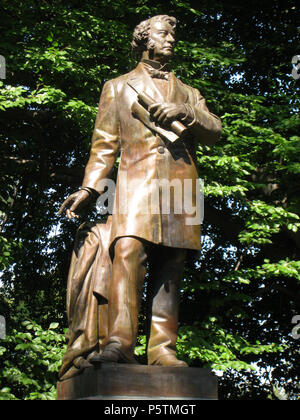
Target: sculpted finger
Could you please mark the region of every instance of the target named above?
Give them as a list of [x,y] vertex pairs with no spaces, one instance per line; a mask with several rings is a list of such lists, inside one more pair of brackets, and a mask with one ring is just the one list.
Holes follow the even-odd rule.
[[152,115],[158,107],[159,105],[160,107],[160,103],[155,103],[151,104],[148,108],[149,111]]
[[72,213],[68,208],[66,211],[66,215],[69,220],[71,220],[73,216],[72,217]]
[[160,104],[157,108],[155,113],[154,111],[153,118],[156,120],[158,120],[162,112],[164,111],[165,107],[163,104]]
[[168,108],[165,108],[161,113],[158,118],[157,121],[160,123],[166,123],[164,122],[168,121],[169,117],[169,112]]
[[81,199],[76,199],[73,203],[71,207],[70,206],[70,211],[73,212],[79,207],[82,201]]
[[74,218],[78,219],[79,217],[77,214],[69,209],[67,209],[66,212],[66,214],[69,220],[72,220],[70,219]]
[[170,122],[173,118],[172,108],[170,107],[166,108],[165,108],[163,112],[161,114],[158,119],[158,122],[162,124],[166,124]]
[[62,214],[64,210],[73,199],[72,195],[71,197],[70,195],[62,204],[60,207],[59,212],[58,210],[58,215]]
[[65,207],[64,202],[60,207],[57,213],[59,215],[61,215],[63,212]]

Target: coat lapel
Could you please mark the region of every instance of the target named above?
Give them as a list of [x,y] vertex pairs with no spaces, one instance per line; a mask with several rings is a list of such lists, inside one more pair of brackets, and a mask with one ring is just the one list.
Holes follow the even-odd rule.
[[163,102],[167,99],[165,98],[164,98],[155,84],[152,77],[149,74],[142,63],[139,63],[133,75],[130,79],[129,82],[135,87],[136,87],[139,92],[144,92],[148,94],[155,102]]
[[135,86],[139,92],[145,92],[157,102],[166,102],[175,103],[179,104],[187,102],[188,98],[188,94],[182,83],[177,79],[173,72],[170,73],[170,76],[168,89],[168,93],[166,98],[162,95],[155,83],[153,78],[149,74],[142,63],[139,63],[132,76],[130,77],[129,82]]
[[182,104],[182,103],[186,103],[188,99],[188,94],[182,83],[177,79],[173,72],[170,73],[169,85],[167,101],[171,103]]

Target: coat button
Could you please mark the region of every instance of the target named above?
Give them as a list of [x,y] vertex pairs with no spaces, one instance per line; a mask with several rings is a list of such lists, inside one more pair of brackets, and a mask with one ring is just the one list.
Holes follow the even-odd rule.
[[159,146],[158,149],[157,149],[160,154],[164,154],[165,150],[164,151],[165,148],[163,146]]

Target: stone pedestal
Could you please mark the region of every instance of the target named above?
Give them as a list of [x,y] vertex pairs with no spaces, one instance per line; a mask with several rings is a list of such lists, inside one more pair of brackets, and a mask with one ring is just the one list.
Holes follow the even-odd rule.
[[182,400],[186,399],[205,400],[217,400],[217,379],[214,377],[209,369],[195,368],[180,368],[155,366],[133,365],[106,363],[98,366],[87,368],[80,374],[64,381],[58,383],[57,390],[57,400],[123,400],[127,399],[140,400],[162,399],[164,400],[171,399]]

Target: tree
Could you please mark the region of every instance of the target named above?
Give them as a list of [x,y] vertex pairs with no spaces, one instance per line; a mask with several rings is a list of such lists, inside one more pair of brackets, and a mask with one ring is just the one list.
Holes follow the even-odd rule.
[[3,346],[0,346],[0,362],[1,370],[0,377],[2,388],[0,391],[0,400],[14,399],[37,400],[47,400],[56,399],[56,390],[57,370],[59,369],[66,345],[63,345],[64,339],[64,335],[54,331],[58,328],[58,323],[52,323],[47,329],[43,329],[34,322],[26,321],[22,323],[22,331],[13,330],[11,335],[4,340]]
[[[300,245],[299,222],[299,80],[293,79],[291,60],[297,53],[296,3],[292,1],[252,1],[242,4],[236,0],[212,2],[137,0],[106,0],[83,2],[78,0],[26,1],[3,0],[1,4],[1,23],[4,34],[0,43],[0,54],[6,58],[6,79],[0,82],[1,161],[0,170],[1,225],[0,244],[3,251],[0,258],[1,271],[0,313],[6,317],[9,335],[19,334],[21,320],[31,319],[46,331],[50,323],[59,323],[61,334],[65,326],[65,287],[73,240],[78,224],[59,218],[56,213],[62,200],[80,185],[89,150],[89,145],[101,89],[105,81],[124,73],[136,65],[130,54],[130,41],[133,28],[140,21],[152,15],[166,13],[178,17],[178,42],[173,67],[177,76],[200,90],[206,98],[211,111],[222,117],[223,133],[220,142],[212,147],[198,147],[199,174],[205,183],[205,213],[203,227],[203,247],[200,257],[188,262],[182,288],[181,325],[178,352],[197,366],[209,366],[225,372],[220,380],[220,397],[225,398],[265,398],[273,393],[273,386],[283,386],[291,399],[297,395],[297,373],[298,341],[291,336],[293,316],[299,314]],[[82,218],[97,218],[93,208]],[[249,371],[250,367],[259,369],[258,373]]]

